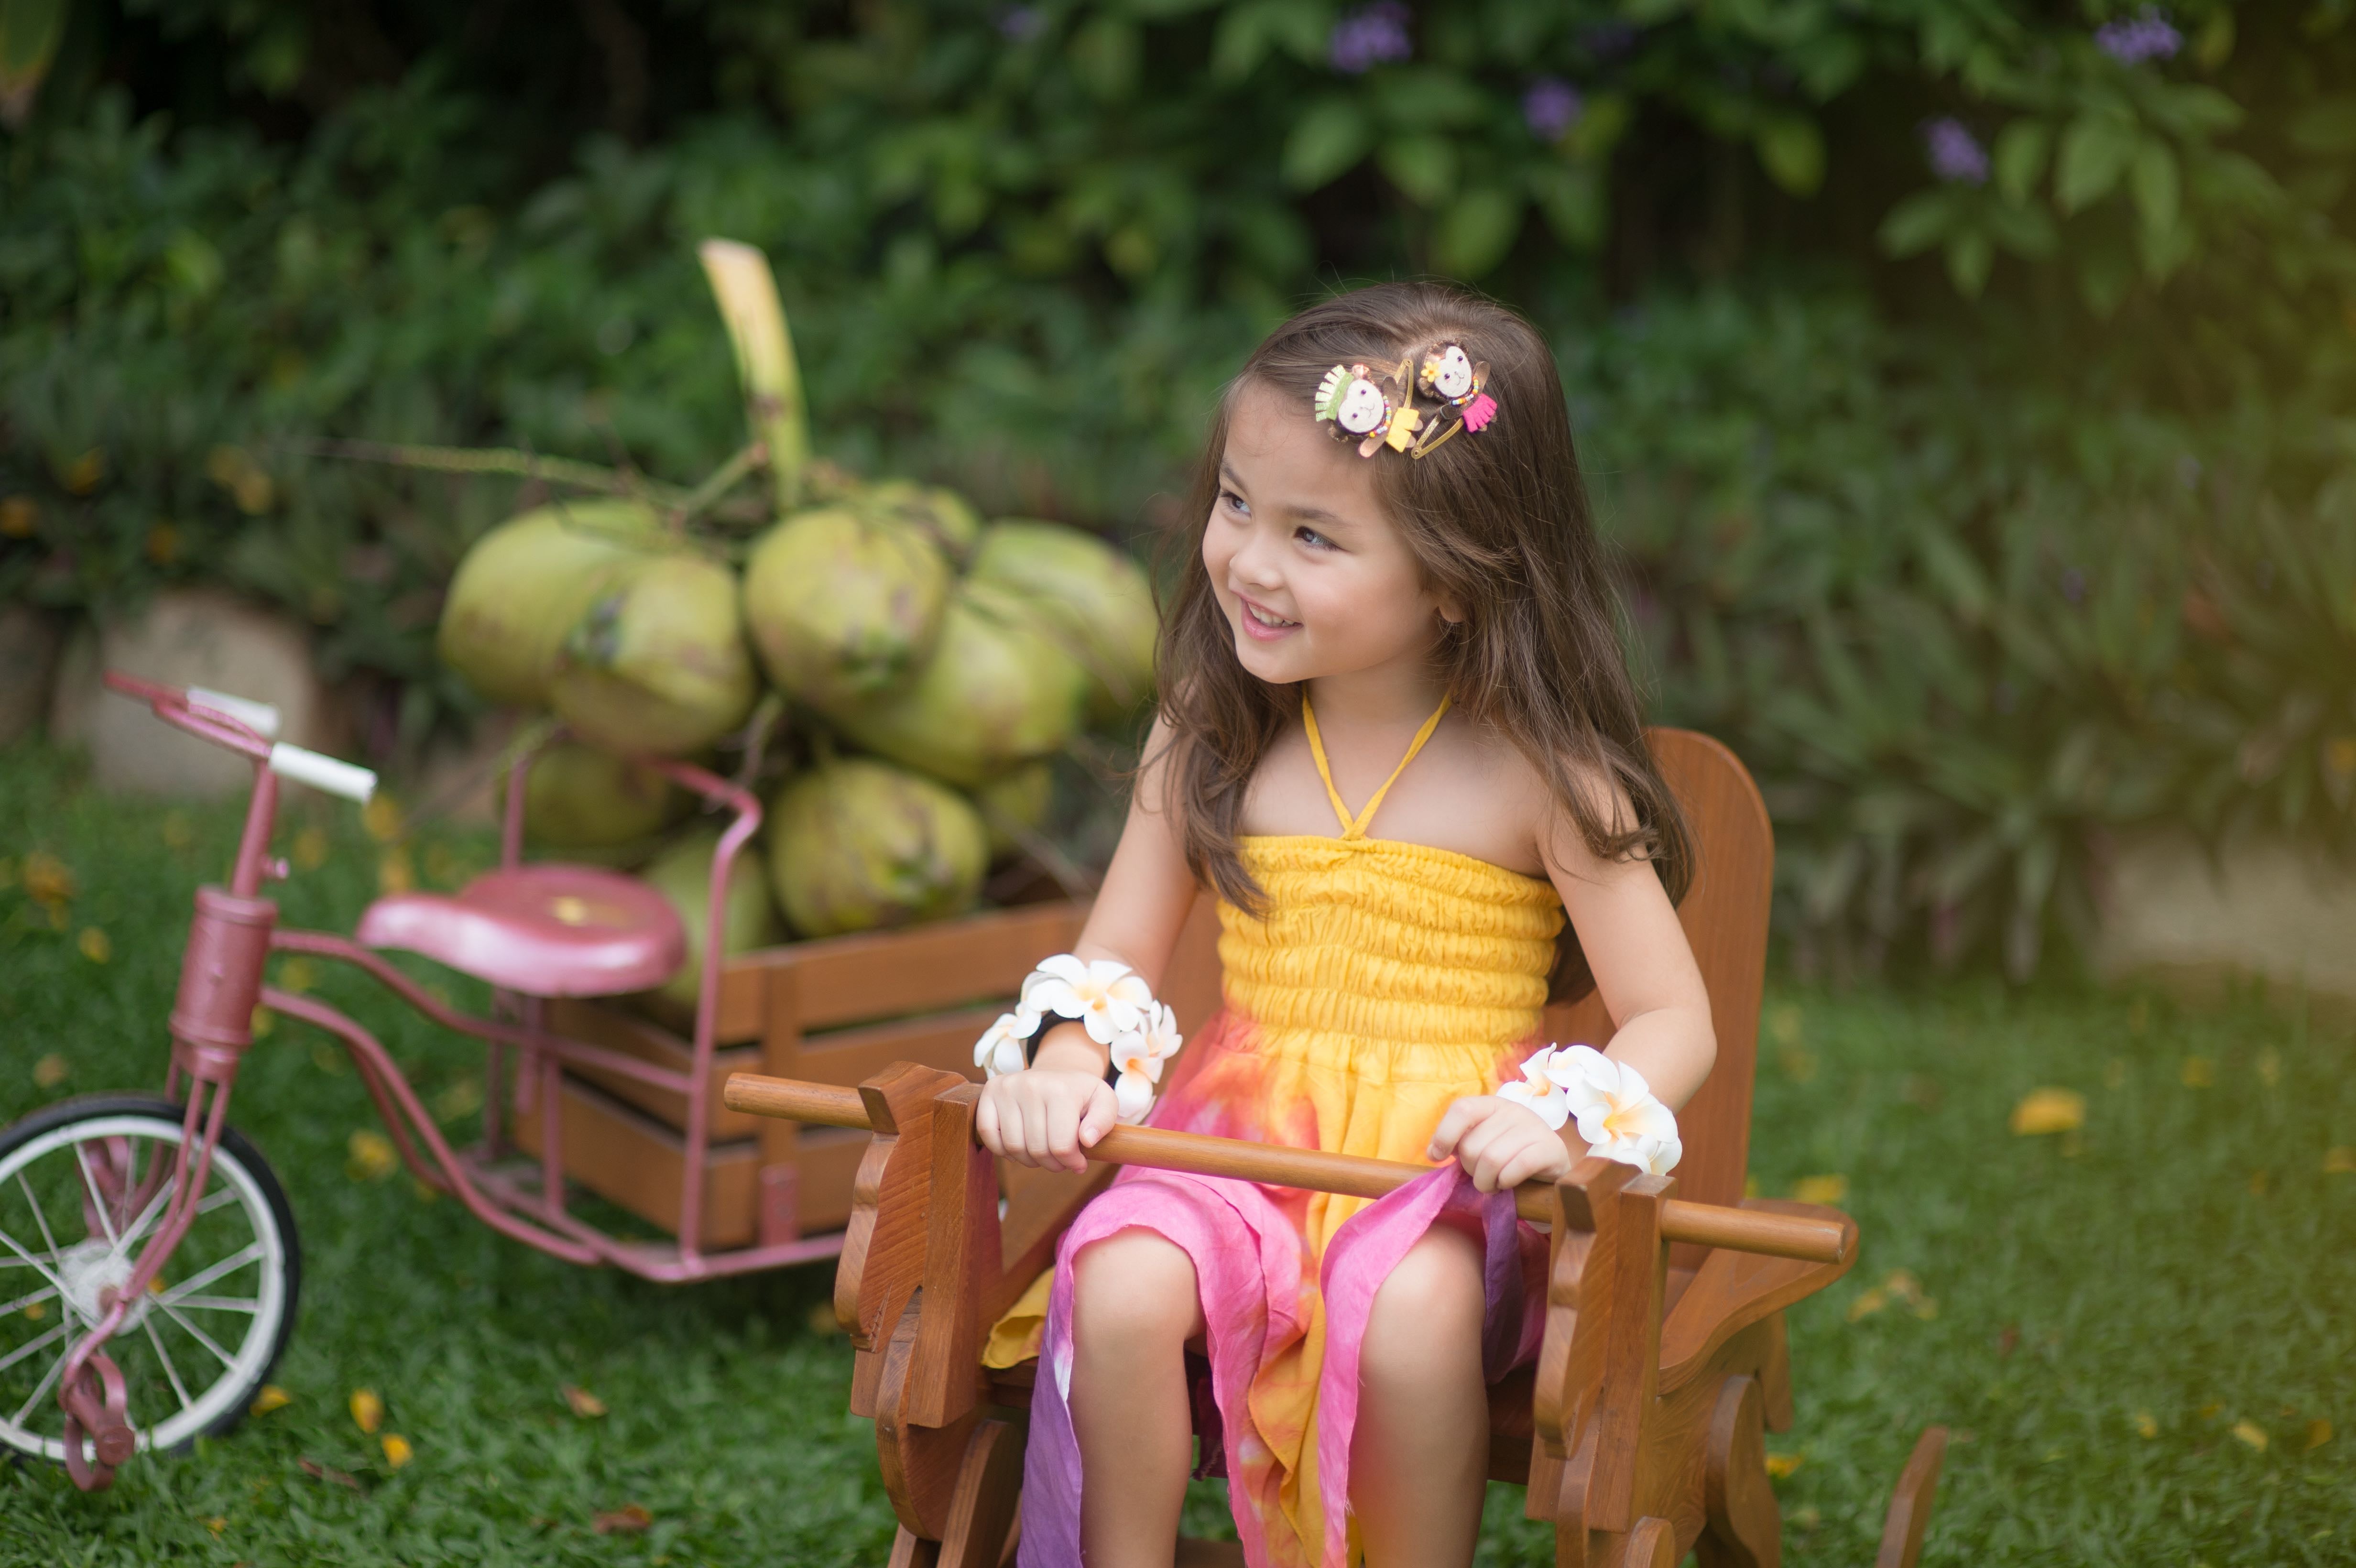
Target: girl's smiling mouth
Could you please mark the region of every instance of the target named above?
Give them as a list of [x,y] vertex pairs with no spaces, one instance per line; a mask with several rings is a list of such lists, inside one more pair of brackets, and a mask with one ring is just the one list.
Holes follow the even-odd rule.
[[1249,599],[1238,594],[1237,600],[1242,611],[1238,623],[1248,636],[1262,641],[1272,641],[1280,639],[1301,628],[1301,622],[1286,620],[1261,607]]

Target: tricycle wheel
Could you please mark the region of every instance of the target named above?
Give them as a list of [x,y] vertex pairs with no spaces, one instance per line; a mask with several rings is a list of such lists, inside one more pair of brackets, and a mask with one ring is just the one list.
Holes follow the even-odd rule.
[[[57,1400],[58,1381],[69,1351],[102,1313],[109,1289],[129,1280],[142,1247],[172,1201],[184,1107],[155,1096],[98,1095],[60,1102],[0,1132],[0,1448],[64,1462],[67,1419]],[[141,1449],[172,1449],[233,1427],[262,1388],[292,1334],[301,1261],[294,1220],[282,1188],[263,1158],[241,1133],[225,1127],[211,1163],[196,1218],[161,1273],[105,1347],[125,1382],[130,1420]]]

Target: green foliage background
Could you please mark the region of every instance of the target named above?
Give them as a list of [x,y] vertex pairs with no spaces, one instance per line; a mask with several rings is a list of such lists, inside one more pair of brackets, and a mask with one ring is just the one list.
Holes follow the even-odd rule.
[[[1321,289],[1406,272],[1462,276],[1524,308],[1556,342],[1662,717],[1725,736],[1762,776],[1779,822],[1783,927],[1810,963],[1996,955],[2017,975],[2087,916],[2089,879],[2117,831],[2182,822],[2222,845],[2257,827],[2356,848],[2356,252],[2347,235],[2356,123],[2351,5],[2188,4],[2168,16],[2176,52],[2123,60],[2099,37],[2161,13],[2007,0],[1490,0],[1355,11],[1316,0],[855,0],[307,5],[298,0],[9,0],[1,9],[0,597],[109,613],[169,580],[225,580],[314,622],[329,674],[355,680],[378,752],[412,748],[468,705],[430,658],[439,589],[468,539],[514,500],[510,485],[423,479],[310,456],[320,437],[513,443],[692,481],[742,440],[728,355],[691,251],[713,232],[761,244],[780,272],[826,456],[954,481],[982,501],[1141,536],[1162,523],[1215,389],[1258,334]],[[1933,166],[1926,132],[1947,118],[1987,150],[1984,169]],[[1336,29],[1383,27],[1407,55],[1346,69]],[[1528,95],[1565,87],[1577,111],[1556,135]]]

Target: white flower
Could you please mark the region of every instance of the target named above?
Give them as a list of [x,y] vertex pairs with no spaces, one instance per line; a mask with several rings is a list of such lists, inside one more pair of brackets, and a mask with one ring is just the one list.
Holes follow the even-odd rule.
[[1038,1014],[1024,1009],[1001,1015],[979,1039],[975,1051],[975,1063],[991,1078],[1024,1070],[1027,1065],[1026,1046],[1041,1021]]
[[1144,980],[1127,966],[1110,959],[1087,963],[1067,953],[1046,959],[1025,979],[1018,1004],[1021,1010],[1036,1016],[1050,1013],[1081,1021],[1092,1040],[1109,1046],[1118,1036],[1137,1029],[1154,999]]
[[1547,1077],[1547,1070],[1555,1053],[1551,1048],[1537,1052],[1523,1064],[1524,1082],[1505,1083],[1497,1091],[1498,1097],[1531,1110],[1551,1130],[1558,1131],[1569,1116],[1569,1102],[1559,1087]]
[[1640,1167],[1650,1174],[1665,1174],[1681,1159],[1682,1147],[1674,1114],[1654,1095],[1639,1072],[1584,1045],[1557,1051],[1545,1071],[1547,1078],[1563,1088],[1580,1136],[1595,1155]]
[[1115,1091],[1119,1119],[1125,1124],[1135,1124],[1141,1121],[1151,1109],[1155,1096],[1154,1083],[1147,1075],[1134,1072],[1122,1072],[1116,1081]]
[[1170,1007],[1158,1001],[1151,1004],[1136,1032],[1141,1037],[1143,1051],[1157,1061],[1166,1060],[1175,1055],[1183,1044],[1183,1038],[1177,1029],[1174,1012]]

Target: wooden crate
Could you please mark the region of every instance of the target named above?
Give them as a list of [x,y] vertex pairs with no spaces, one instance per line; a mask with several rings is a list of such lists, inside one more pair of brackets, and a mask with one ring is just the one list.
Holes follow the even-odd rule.
[[[1012,1002],[1022,979],[1042,957],[1071,949],[1088,910],[1085,900],[1021,906],[911,929],[787,944],[737,956],[724,966],[719,999],[702,1245],[712,1248],[775,1243],[840,1229],[850,1218],[851,1185],[866,1135],[741,1115],[719,1106],[718,1089],[729,1072],[749,1071],[852,1086],[897,1060],[978,1076],[971,1059],[975,1040]],[[564,1110],[566,1173],[585,1187],[657,1225],[675,1227],[683,1176],[685,1095],[593,1069],[568,1073]],[[683,1071],[693,1058],[685,1036],[615,1001],[568,1000],[551,1004],[550,1023],[557,1031]],[[1218,1006],[1215,913],[1208,899],[1199,900],[1160,991],[1191,1035]],[[538,1118],[517,1114],[516,1141],[537,1153]]]

